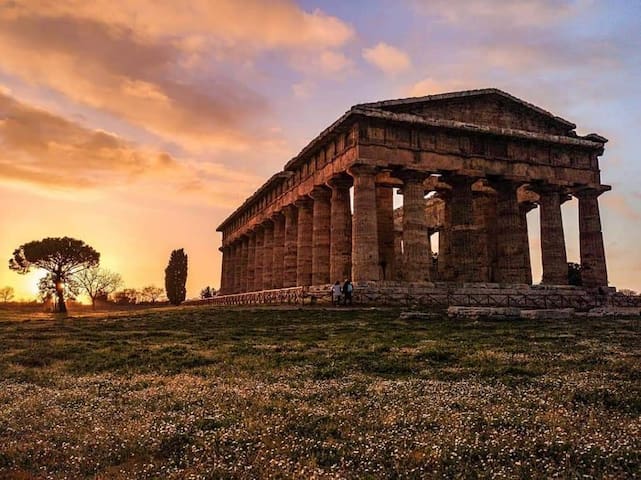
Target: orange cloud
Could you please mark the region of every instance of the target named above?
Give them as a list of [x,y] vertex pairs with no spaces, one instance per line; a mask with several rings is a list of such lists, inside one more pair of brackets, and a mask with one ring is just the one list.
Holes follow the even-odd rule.
[[428,77],[408,87],[403,93],[403,95],[414,96],[418,97],[440,93],[478,88],[478,83],[477,85],[473,79],[463,80],[455,79],[443,81],[438,81],[431,77]]
[[[70,191],[78,189],[103,191],[112,188],[124,188],[135,181],[140,188],[146,186],[153,197],[168,190],[185,194],[193,200],[232,206],[253,189],[260,181],[256,176],[230,170],[219,164],[183,159],[178,160],[164,152],[135,144],[108,132],[91,129],[61,117],[18,101],[0,91],[0,143],[3,147],[0,151],[0,182],[43,187],[45,191]],[[229,192],[228,184],[234,184],[233,192]]]
[[0,119],[0,137],[3,147],[0,151],[1,176],[5,178],[18,178],[22,176],[29,181],[54,186],[71,186],[78,187],[91,186],[106,179],[104,175],[120,180],[124,177],[130,177],[156,170],[170,169],[176,166],[175,161],[165,153],[137,148],[120,138],[104,131],[88,129],[63,118],[20,102],[5,94],[0,93],[0,111],[3,115]]
[[318,10],[310,13],[285,0],[267,3],[254,0],[245,2],[195,0],[186,6],[172,1],[139,0],[116,2],[101,0],[56,2],[34,0],[27,2],[15,2],[0,8],[0,71],[19,77],[29,84],[54,89],[75,102],[106,112],[193,151],[211,149],[244,151],[262,141],[272,141],[257,126],[270,110],[267,100],[248,86],[255,76],[242,71],[256,53],[280,49],[294,56],[303,51],[314,51],[320,68],[332,73],[349,65],[349,60],[336,50],[354,35],[352,27]]
[[362,53],[363,57],[366,61],[380,69],[387,74],[394,75],[408,70],[411,66],[411,61],[409,55],[405,52],[396,47],[381,42],[373,47],[363,49]]
[[3,59],[2,69],[10,73],[20,76],[28,82],[53,88],[74,101],[105,111],[154,133],[193,148],[204,146],[243,148],[249,141],[249,133],[242,128],[246,121],[266,111],[265,99],[243,86],[221,77],[211,84],[211,94],[172,78],[180,54],[172,45],[165,43],[150,44],[141,39],[132,30],[68,18],[19,17],[10,22],[0,20],[0,54]]
[[18,1],[5,8],[5,16],[14,18],[37,15],[53,18],[74,18],[93,21],[123,28],[135,28],[138,34],[153,39],[173,37],[177,43],[199,50],[211,41],[230,48],[241,45],[243,49],[266,50],[278,49],[305,50],[322,50],[341,47],[354,35],[353,28],[338,18],[328,15],[317,9],[310,13],[303,10],[290,0],[275,0],[268,2],[260,0],[245,0],[241,2],[234,0],[191,0],[188,5],[170,0],[128,0],[124,1],[96,0],[89,2],[82,0],[67,0],[63,2],[52,2],[48,0],[30,0],[22,2]]

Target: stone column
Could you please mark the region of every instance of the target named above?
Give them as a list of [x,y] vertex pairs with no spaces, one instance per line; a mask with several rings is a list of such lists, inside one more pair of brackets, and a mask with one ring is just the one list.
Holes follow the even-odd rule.
[[541,250],[543,274],[542,275],[542,284],[561,285],[568,285],[568,273],[567,258],[561,210],[561,193],[558,186],[550,185],[537,185],[529,188],[539,194]]
[[352,183],[351,177],[343,176],[339,176],[330,180],[328,184],[332,190],[331,198],[330,243],[330,282],[343,281],[351,277],[352,219],[350,204],[350,200],[349,189]]
[[262,290],[263,286],[263,278],[264,238],[264,229],[262,225],[257,225],[255,232],[255,247],[254,270],[254,291]]
[[239,292],[248,292],[248,286],[247,282],[248,278],[247,273],[248,251],[248,239],[245,235],[241,237],[241,243],[240,266],[240,281]]
[[520,218],[520,230],[521,240],[524,246],[524,255],[526,275],[526,283],[531,285],[532,283],[531,256],[530,258],[529,240],[527,218],[527,213],[533,209],[537,208],[536,204],[529,201],[519,202]]
[[473,203],[472,184],[477,180],[474,178],[455,175],[443,179],[451,186],[451,200],[448,202],[450,206],[451,226],[448,237],[449,247],[446,260],[447,268],[447,279],[459,282],[480,282],[480,273],[478,251],[477,244],[478,228],[473,221]]
[[234,256],[233,254],[234,261],[233,265],[234,273],[234,284],[233,292],[238,294],[241,290],[241,263],[242,249],[240,240],[236,240],[234,244]]
[[272,220],[274,224],[273,253],[273,260],[272,265],[273,265],[272,288],[277,289],[283,287],[284,261],[285,220],[284,214],[278,213],[272,216]]
[[378,229],[377,225],[375,180],[377,170],[374,166],[366,165],[355,165],[350,168],[348,173],[353,177],[354,187],[354,209],[352,225],[352,270],[353,282],[379,281]]
[[606,189],[585,188],[577,191],[573,194],[578,198],[579,204],[579,233],[580,239],[581,275],[583,286],[588,287],[599,287],[608,285],[606,261],[605,256],[598,201],[598,197]]
[[233,243],[229,243],[227,247],[229,254],[227,264],[227,293],[229,294],[234,293],[234,286],[235,288],[234,281],[235,272],[234,265],[234,256],[235,252]]
[[295,204],[298,210],[297,247],[297,280],[296,282],[298,286],[308,286],[312,284],[312,252],[313,230],[313,201],[309,198],[303,198],[296,201]]
[[219,249],[222,255],[221,264],[221,273],[220,288],[219,290],[221,294],[227,294],[227,279],[228,271],[227,264],[229,259],[228,246],[221,246]]
[[395,175],[403,181],[403,254],[404,280],[412,282],[425,281],[430,281],[431,253],[430,240],[428,235],[426,214],[425,189],[422,182],[430,175],[428,173],[406,170]]
[[269,220],[263,223],[264,229],[263,254],[263,268],[262,289],[267,290],[272,289],[273,269],[273,253],[274,231],[274,226],[273,221]]
[[529,255],[529,249],[527,241],[527,224],[525,224],[525,237],[523,233],[523,225],[517,195],[518,184],[507,180],[496,179],[491,182],[492,187],[497,191],[497,221],[496,230],[497,252],[497,270],[495,276],[497,281],[501,283],[526,284],[531,276],[527,259]]
[[393,280],[395,271],[394,252],[394,221],[393,188],[376,185],[376,199],[377,221],[379,249],[380,275],[380,280]]
[[226,293],[228,294],[233,293],[234,285],[234,279],[233,256],[233,246],[228,243],[227,248],[226,273]]
[[474,223],[478,226],[477,249],[479,256],[479,269],[480,281],[485,282],[490,282],[494,281],[494,273],[496,266],[496,235],[495,231],[496,221],[496,193],[485,186],[483,189],[473,192],[474,217]]
[[398,267],[403,266],[403,252],[402,247],[403,237],[402,230],[395,226],[394,235],[394,263],[397,267],[395,270],[394,280],[399,281],[403,280],[402,273],[403,275],[403,269]]
[[450,190],[438,190],[438,196],[444,201],[443,216],[443,225],[439,232],[439,244],[438,267],[439,280],[444,280],[449,281],[454,279],[453,273],[448,266],[448,263],[451,259],[451,249],[450,240],[452,224],[451,221],[452,197]]
[[331,192],[327,187],[316,186],[310,194],[313,199],[313,213],[312,268],[312,285],[322,285],[330,283],[330,204]]
[[283,264],[284,264],[283,281],[283,287],[293,287],[297,285],[297,260],[298,230],[297,226],[298,212],[297,208],[293,205],[288,205],[283,211],[285,219],[285,246]]
[[247,291],[253,291],[255,288],[255,273],[256,247],[256,236],[255,231],[248,232],[248,246],[247,269]]

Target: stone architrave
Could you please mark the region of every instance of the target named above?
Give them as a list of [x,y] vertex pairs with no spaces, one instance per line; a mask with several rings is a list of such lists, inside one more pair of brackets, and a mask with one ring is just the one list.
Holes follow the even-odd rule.
[[568,281],[568,272],[566,248],[561,210],[561,199],[562,193],[557,185],[532,185],[529,189],[539,193],[541,250],[542,262],[542,283],[550,285],[566,285]]
[[394,174],[403,181],[403,256],[404,280],[412,282],[430,281],[430,270],[432,259],[430,242],[427,225],[424,180],[429,177],[429,173],[410,170],[404,170]]
[[523,222],[517,195],[518,183],[503,179],[492,179],[489,183],[497,193],[497,220],[496,231],[497,265],[495,275],[495,280],[500,283],[527,284],[529,276],[528,271],[529,265],[527,261],[529,254],[529,248],[527,242],[527,224],[525,224],[525,236],[523,232]]
[[254,231],[250,231],[248,234],[248,246],[247,269],[247,291],[253,291],[255,288],[255,278],[254,273],[255,269],[256,247],[256,237]]
[[278,289],[283,287],[284,263],[285,235],[285,216],[281,213],[277,213],[272,216],[272,220],[274,224],[273,249],[273,259],[272,263],[273,267],[272,282],[272,288]]
[[350,205],[350,197],[349,192],[352,182],[351,178],[344,176],[339,176],[331,179],[328,184],[332,190],[331,198],[330,243],[330,282],[340,281],[343,282],[351,276],[352,220]]
[[443,178],[451,187],[451,199],[449,203],[450,226],[448,238],[449,250],[446,257],[448,279],[459,283],[474,282],[480,281],[480,262],[477,243],[478,229],[473,220],[473,202],[472,185],[477,179],[473,177],[451,175]]
[[255,247],[254,270],[254,291],[258,291],[263,289],[263,279],[264,239],[264,229],[262,225],[257,225],[255,232]]
[[376,167],[369,165],[359,164],[351,167],[347,172],[353,177],[354,191],[354,208],[352,224],[352,274],[354,282],[379,281],[378,233],[376,207],[375,179],[377,172]]
[[600,287],[607,286],[608,282],[603,237],[601,227],[600,214],[598,202],[598,196],[609,189],[586,188],[577,190],[574,194],[578,199],[579,205],[579,233],[580,241],[581,275],[583,286],[588,287]]
[[312,256],[313,228],[313,199],[306,197],[296,201],[295,204],[298,210],[297,247],[297,286],[308,286],[312,284]]
[[322,285],[330,283],[330,232],[331,206],[330,202],[331,196],[331,191],[325,187],[317,186],[312,191],[310,195],[313,200],[313,212],[312,267],[312,285]]
[[380,185],[376,185],[376,199],[377,221],[379,249],[380,277],[381,280],[393,280],[395,272],[394,245],[394,223],[393,188]]
[[284,239],[285,245],[283,263],[283,287],[295,287],[297,284],[297,261],[298,239],[298,231],[297,227],[298,211],[297,207],[293,205],[289,205],[284,208],[283,212],[285,219],[285,224]]
[[248,251],[248,240],[247,236],[243,236],[241,239],[240,273],[240,281],[239,292],[244,292],[248,291],[248,286],[247,282],[248,278],[247,273]]
[[262,289],[267,290],[272,289],[273,269],[273,255],[274,233],[274,223],[270,220],[263,223],[264,229],[263,256],[263,274]]

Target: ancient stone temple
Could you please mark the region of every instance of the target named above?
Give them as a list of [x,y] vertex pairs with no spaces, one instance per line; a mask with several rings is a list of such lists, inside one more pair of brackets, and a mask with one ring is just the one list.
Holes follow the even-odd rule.
[[[537,206],[540,212],[543,285],[567,285],[567,263],[561,204],[572,196],[578,198],[580,253],[585,288],[608,285],[598,197],[611,187],[601,184],[598,161],[607,140],[596,134],[577,136],[575,124],[497,89],[485,89],[355,105],[319,135],[262,186],[217,228],[222,234],[222,267],[221,294],[226,294],[328,284],[350,278],[358,285],[381,285],[387,282],[471,284],[475,283],[532,284],[526,213]],[[402,208],[395,211],[393,201],[395,187],[402,195]],[[438,262],[432,254],[431,240],[438,231]]]

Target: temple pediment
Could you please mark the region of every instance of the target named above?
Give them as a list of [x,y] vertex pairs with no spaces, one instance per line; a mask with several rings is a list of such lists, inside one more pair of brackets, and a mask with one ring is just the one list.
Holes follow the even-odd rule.
[[465,123],[491,127],[516,129],[525,131],[565,136],[575,136],[574,131],[576,125],[543,109],[497,89],[483,89],[394,100],[363,104],[356,106],[362,108],[381,110],[396,113],[403,113],[415,115],[428,119],[461,121]]

